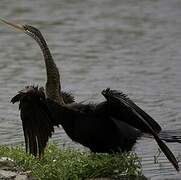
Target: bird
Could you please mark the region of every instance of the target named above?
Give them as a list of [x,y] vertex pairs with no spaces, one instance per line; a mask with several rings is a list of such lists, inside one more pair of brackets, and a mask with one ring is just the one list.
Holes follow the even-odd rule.
[[60,82],[60,74],[46,41],[41,32],[33,26],[27,25],[16,24],[0,18],[0,21],[13,27],[23,32],[34,39],[39,45],[43,55],[46,69],[47,78],[45,87],[31,86],[33,85],[27,86],[12,98],[11,102],[14,103],[19,102],[20,118],[21,116],[26,148],[26,152],[34,155],[35,156],[42,156],[46,147],[48,141],[54,132],[54,127],[61,125],[69,137],[74,141],[79,143],[88,148],[93,152],[98,153],[113,153],[118,152],[131,151],[137,140],[145,134],[151,135],[155,140],[160,148],[176,170],[179,171],[179,167],[178,162],[174,155],[159,135],[162,130],[161,126],[148,114],[133,102],[127,95],[120,91],[108,88],[104,89],[101,93],[105,99],[103,102],[97,103],[77,103],[72,95],[63,91]]

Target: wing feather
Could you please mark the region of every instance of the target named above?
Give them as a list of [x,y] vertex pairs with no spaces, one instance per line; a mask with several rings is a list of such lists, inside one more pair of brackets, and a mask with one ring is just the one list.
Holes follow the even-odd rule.
[[53,121],[50,113],[46,104],[46,100],[43,92],[39,89],[35,87],[29,86],[31,87],[27,87],[12,99],[13,104],[14,103],[19,101],[20,102],[19,106],[22,123],[24,134],[25,143],[26,147],[26,151],[35,156],[43,154],[45,148],[47,144],[49,137],[51,137],[54,130],[53,125]]
[[[109,111],[111,111],[113,117],[116,116],[116,113],[120,114],[120,110],[122,112],[126,112],[125,117],[122,119],[126,119],[126,122],[131,125],[141,130],[143,130],[142,129],[148,133],[150,133],[155,139],[160,148],[168,159],[173,165],[178,172],[179,170],[179,168],[178,163],[175,157],[168,147],[166,145],[159,137],[157,132],[158,128],[159,127],[155,127],[155,123],[153,123],[152,119],[149,118],[147,119],[148,116],[143,113],[141,109],[141,112],[136,105],[129,99],[123,94],[118,92],[118,91],[107,89],[102,92],[102,93],[107,100],[108,102]],[[135,118],[136,120],[136,122],[132,120],[132,122],[129,118]],[[116,111],[113,109],[116,108]],[[138,127],[141,126],[141,128]]]
[[103,96],[107,99],[108,103],[109,104],[110,104],[109,108],[111,109],[110,112],[115,116],[116,116],[123,121],[139,129],[143,132],[148,133],[150,133],[149,130],[145,124],[142,120],[146,121],[152,128],[155,132],[159,133],[161,130],[161,128],[159,124],[150,116],[140,108],[131,100],[124,94],[115,90],[110,90],[109,88],[107,89],[102,91]]

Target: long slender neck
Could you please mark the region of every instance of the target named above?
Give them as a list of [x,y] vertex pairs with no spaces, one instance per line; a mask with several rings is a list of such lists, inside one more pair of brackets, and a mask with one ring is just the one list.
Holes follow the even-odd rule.
[[42,35],[39,37],[34,37],[34,38],[38,43],[42,51],[44,57],[46,69],[47,76],[46,89],[46,96],[59,104],[64,104],[63,97],[62,99],[61,92],[60,75],[57,67],[56,66],[46,42]]

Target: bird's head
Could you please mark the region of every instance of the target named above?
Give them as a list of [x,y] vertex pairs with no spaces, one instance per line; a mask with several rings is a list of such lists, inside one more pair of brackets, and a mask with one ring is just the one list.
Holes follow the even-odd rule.
[[22,25],[22,26],[24,33],[30,36],[36,40],[36,38],[42,36],[41,32],[36,28],[32,26],[28,25]]

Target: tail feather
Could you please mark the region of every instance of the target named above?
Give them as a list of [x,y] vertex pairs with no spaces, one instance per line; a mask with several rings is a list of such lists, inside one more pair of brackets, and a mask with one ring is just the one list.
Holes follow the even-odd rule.
[[163,131],[162,131],[158,134],[160,138],[161,139],[167,142],[174,143],[181,143],[181,130],[165,130]]
[[153,135],[155,139],[160,148],[164,153],[165,155],[168,159],[173,165],[178,172],[179,170],[178,162],[177,160],[171,151],[163,141],[171,143],[181,143],[181,130],[176,131],[174,130],[163,130],[165,131],[161,131],[158,135],[157,133],[152,133],[152,135],[150,134],[143,134],[144,137],[149,138],[153,138]]
[[171,151],[166,145],[157,135],[158,134],[153,134],[154,137],[161,150],[163,151],[165,155],[175,168],[178,172],[179,170],[178,161],[177,160]]

